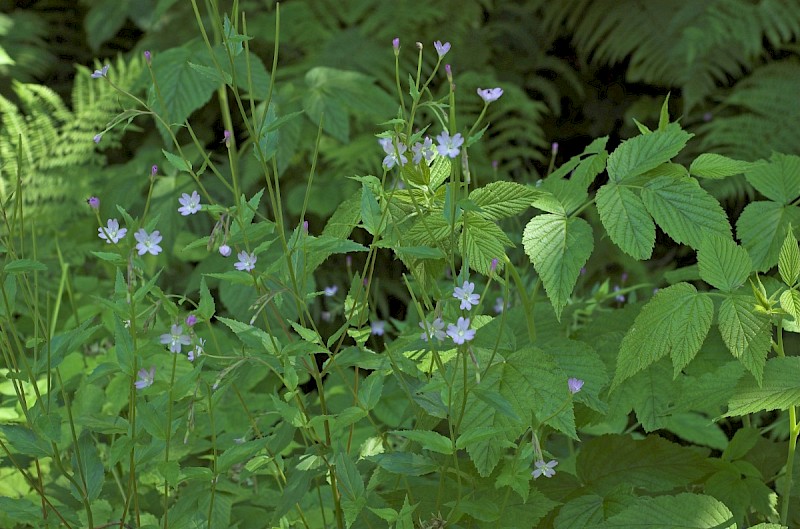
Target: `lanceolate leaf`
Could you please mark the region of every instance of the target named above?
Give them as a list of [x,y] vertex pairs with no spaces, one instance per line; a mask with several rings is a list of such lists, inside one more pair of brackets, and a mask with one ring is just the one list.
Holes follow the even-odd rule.
[[612,241],[626,253],[635,259],[642,260],[647,259],[651,256],[655,238],[655,226],[642,201],[635,193],[626,187],[617,185],[611,182],[602,187],[597,193],[596,201],[601,220]]
[[743,173],[754,165],[753,163],[736,160],[717,154],[709,153],[704,153],[697,157],[692,163],[689,170],[691,175],[705,178],[716,179],[721,179],[730,176]]
[[700,275],[703,280],[721,291],[732,292],[744,284],[752,268],[752,263],[746,250],[735,243],[732,239],[714,236],[710,236],[698,252],[698,263]]
[[780,275],[785,284],[790,287],[794,285],[800,275],[800,248],[798,248],[798,243],[791,229],[787,231],[787,235],[779,254],[778,266]]
[[570,218],[553,214],[542,214],[531,219],[524,231],[522,240],[526,253],[531,260],[544,285],[558,318],[570,295],[577,281],[581,267],[586,263],[593,249],[593,236],[591,226],[582,218]]
[[617,361],[617,370],[612,387],[616,387],[623,381],[668,354],[672,357],[675,374],[688,364],[699,350],[710,328],[713,315],[713,303],[706,293],[698,293],[694,286],[687,283],[679,283],[659,291],[644,307],[623,339]]
[[785,410],[794,405],[800,405],[800,361],[800,356],[774,358],[767,361],[764,369],[763,382],[760,386],[754,379],[746,377],[741,380],[736,391],[729,401],[729,408],[726,416],[738,416],[761,411],[768,411],[777,409]]
[[470,193],[469,198],[482,209],[479,215],[492,220],[496,220],[518,214],[531,207],[536,191],[523,185],[511,182],[493,182]]
[[741,361],[742,365],[752,373],[756,380],[761,381],[765,362],[771,344],[772,334],[772,325],[768,315],[754,311],[753,307],[756,301],[750,296],[739,296],[726,297],[721,304],[718,317],[720,334],[731,353]]
[[633,527],[640,529],[671,529],[675,528],[688,529],[732,529],[736,527],[733,515],[726,505],[712,496],[686,493],[675,496],[640,497],[618,514],[614,515],[597,527],[601,529],[629,529]]
[[682,130],[675,124],[665,130],[634,137],[623,142],[608,158],[608,173],[611,181],[619,183],[648,171],[673,158],[693,135]]
[[788,231],[789,224],[796,225],[800,224],[800,208],[792,205],[783,205],[776,202],[758,201],[747,205],[737,220],[736,227],[737,236],[750,255],[755,269],[764,272],[774,266],[778,261],[780,250]]
[[641,196],[648,211],[663,230],[677,242],[687,244],[694,248],[699,248],[707,235],[716,235],[731,238],[731,231],[726,214],[718,202],[707,192],[701,188],[695,179],[664,176],[649,181],[642,190]]

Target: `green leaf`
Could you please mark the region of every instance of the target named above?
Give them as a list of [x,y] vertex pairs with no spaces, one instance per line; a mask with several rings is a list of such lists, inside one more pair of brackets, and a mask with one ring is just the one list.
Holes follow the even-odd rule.
[[670,93],[668,93],[663,103],[660,111],[658,127],[658,131],[663,131],[667,130],[669,123],[669,110],[668,106],[670,95]]
[[[259,123],[256,127],[256,132],[257,142],[254,143],[253,153],[256,159],[263,163],[269,162],[275,156],[278,151],[279,135],[279,131],[275,125],[278,121],[277,112],[277,106],[274,102],[270,102],[263,123]],[[260,117],[263,113],[264,104],[259,106],[260,111],[258,121],[261,121]]]
[[[8,274],[16,274],[37,271],[47,271],[47,266],[38,261],[29,259],[16,259],[9,262],[3,267],[3,271]],[[112,254],[117,258],[118,258],[117,254]]]
[[721,304],[718,317],[720,333],[726,345],[734,357],[738,358],[744,367],[750,371],[757,381],[761,381],[765,362],[771,345],[772,335],[772,324],[769,316],[754,310],[755,300],[750,296],[731,296],[724,299]]
[[779,272],[784,283],[790,287],[796,283],[800,274],[800,250],[792,229],[788,229],[787,234],[779,254],[778,265]]
[[674,496],[642,497],[638,498],[619,513],[609,518],[597,527],[601,529],[629,529],[633,527],[640,529],[720,529],[735,528],[736,524],[731,512],[725,504],[711,496],[697,494],[684,493]]
[[771,156],[770,163],[754,165],[745,175],[746,179],[756,190],[769,199],[784,205],[791,203],[800,195],[800,156],[775,153]]
[[599,189],[596,195],[596,202],[601,221],[613,242],[626,253],[635,259],[640,260],[648,259],[651,255],[654,246],[656,230],[654,222],[648,213],[641,199],[628,188],[610,182]]
[[642,190],[641,197],[648,211],[663,230],[676,242],[687,244],[693,248],[699,248],[707,235],[716,235],[726,238],[731,238],[731,231],[726,214],[718,202],[692,178],[678,178],[667,176],[661,176],[647,182]]
[[800,293],[796,290],[791,288],[784,291],[779,298],[781,308],[791,315],[795,320],[800,321]]
[[337,480],[337,487],[341,496],[342,506],[345,515],[346,525],[349,528],[354,522],[367,503],[363,479],[354,463],[347,454],[340,452],[335,456],[335,469]]
[[581,218],[569,218],[552,214],[542,214],[531,219],[524,231],[522,241],[526,253],[532,262],[543,283],[556,315],[560,319],[561,312],[573,290],[581,269],[586,263],[593,249],[593,236],[591,226]]
[[131,10],[131,0],[99,0],[88,5],[92,5],[87,13],[84,21],[86,40],[93,52],[97,52],[102,44],[114,37],[124,24]]
[[650,492],[668,491],[678,487],[683,487],[703,476],[708,471],[704,452],[694,448],[684,447],[656,436],[650,436],[638,441],[624,435],[605,435],[582,442],[582,448],[577,457],[576,468],[578,478],[589,490],[604,494],[622,485],[628,488],[640,488]]
[[215,301],[209,290],[204,277],[201,277],[200,288],[200,300],[198,306],[197,312],[200,316],[202,318],[209,321],[215,312]]
[[698,252],[698,265],[700,276],[703,280],[718,289],[727,292],[731,292],[737,289],[745,283],[752,269],[752,263],[746,250],[735,243],[732,239],[713,236],[708,237]]
[[574,182],[582,188],[587,190],[594,181],[597,176],[605,170],[608,158],[608,152],[602,151],[601,153],[589,156],[583,160],[574,170],[570,176],[570,181]]
[[503,263],[505,254],[505,246],[514,246],[502,230],[492,221],[474,214],[464,214],[464,231],[459,240],[460,249],[463,257],[468,257],[469,266],[480,273],[486,275],[490,275],[492,259],[498,259],[498,263]]
[[494,182],[470,192],[469,199],[481,208],[480,215],[491,220],[497,220],[519,214],[531,207],[536,191],[526,186],[511,182]]
[[747,205],[739,216],[736,225],[737,236],[749,253],[755,269],[764,273],[777,264],[781,248],[784,242],[790,225],[800,225],[800,208],[792,205],[783,205],[775,202],[756,201]]
[[52,455],[50,443],[36,435],[33,431],[26,427],[17,425],[0,425],[0,433],[16,452],[24,455],[34,457],[48,457]]
[[619,183],[648,171],[670,160],[682,150],[686,143],[693,135],[682,130],[676,125],[667,128],[667,130],[653,132],[649,134],[637,136],[625,141],[611,153],[608,159],[608,172],[610,180]]
[[193,63],[189,63],[190,67],[197,72],[205,76],[219,85],[225,85],[223,84],[231,85],[232,83],[231,75],[226,72],[218,70],[217,68]]
[[623,381],[669,354],[674,366],[675,376],[690,362],[699,350],[710,328],[714,312],[713,303],[707,293],[698,293],[694,286],[687,283],[679,283],[659,291],[644,307],[623,339],[617,361],[617,368],[612,388],[617,386]]
[[379,403],[383,388],[385,375],[379,371],[374,371],[360,383],[358,390],[358,400],[363,409],[368,411],[373,409]]
[[689,173],[694,176],[713,179],[720,179],[743,173],[752,167],[754,163],[736,160],[718,154],[708,153],[704,153],[697,157],[692,163],[689,169]]
[[605,510],[605,498],[594,494],[587,494],[572,499],[566,502],[559,510],[558,516],[554,520],[554,529],[589,529],[596,528],[605,518],[604,514]]
[[164,154],[171,166],[173,166],[176,170],[184,172],[192,172],[192,167],[191,162],[188,161],[163,149],[162,148],[162,153]]
[[389,433],[391,433],[421,444],[423,448],[431,451],[449,455],[453,453],[453,444],[450,439],[434,431],[410,430],[394,430]]
[[[371,188],[365,182],[362,186],[361,211],[361,216],[364,227],[371,235],[376,236],[382,231],[385,224],[381,209]],[[380,223],[383,218],[384,224]]]
[[800,380],[800,357],[781,357],[769,359],[764,368],[762,384],[748,376],[739,381],[736,392],[730,399],[728,404],[729,408],[725,416],[740,416],[761,411],[769,411],[777,409],[786,410],[791,406],[800,404],[800,386],[797,381]]
[[231,319],[218,316],[216,319],[230,328],[237,336],[243,344],[258,351],[265,351],[273,355],[278,355],[278,351],[274,347],[280,347],[280,343],[272,336],[259,328]]
[[123,373],[129,376],[134,376],[134,345],[130,333],[118,316],[114,315],[114,322],[115,352],[117,361]]
[[535,189],[536,193],[533,198],[532,202],[532,206],[545,212],[561,215],[566,215],[566,211],[564,206],[552,193],[539,189]]
[[426,456],[421,455],[408,452],[393,452],[375,455],[369,458],[376,462],[378,466],[389,472],[409,476],[420,476],[436,472],[440,466],[436,461]]

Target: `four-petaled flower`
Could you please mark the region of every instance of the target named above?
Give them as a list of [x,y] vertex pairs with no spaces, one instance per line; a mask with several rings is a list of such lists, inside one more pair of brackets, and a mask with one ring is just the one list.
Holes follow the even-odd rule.
[[201,210],[200,197],[196,190],[190,195],[184,192],[179,199],[181,206],[178,211],[183,216],[191,215],[196,213]]
[[448,41],[443,44],[441,41],[435,41],[434,46],[436,50],[439,57],[440,58],[444,57],[447,54],[451,47],[451,45]]
[[532,473],[534,480],[542,476],[549,478],[555,475],[554,467],[558,464],[558,460],[552,460],[546,463],[542,460],[540,460],[535,462],[535,469]]
[[451,137],[448,131],[444,131],[436,137],[438,144],[437,149],[440,155],[454,158],[459,155],[460,149],[464,142],[462,135],[458,133]]
[[477,91],[478,94],[487,104],[497,100],[503,95],[503,89],[498,87],[499,88],[482,89],[478,88]]
[[428,162],[432,160],[435,154],[432,140],[428,137],[426,137],[423,142],[418,142],[412,146],[413,157],[411,161],[415,164],[419,164],[423,158]]
[[584,381],[580,379],[572,377],[568,379],[568,386],[570,393],[575,394],[579,392],[584,385]]
[[165,345],[169,344],[169,350],[174,353],[180,353],[183,345],[191,345],[191,338],[187,335],[183,333],[183,328],[181,325],[173,324],[169,333],[162,334],[160,337],[160,343]]
[[406,145],[398,141],[395,151],[395,145],[391,138],[380,138],[379,142],[383,149],[386,155],[382,163],[388,170],[397,165],[403,166],[408,162],[407,157],[403,154],[407,149]]
[[188,360],[193,362],[194,360],[204,352],[205,340],[201,338],[199,338],[197,343],[195,347],[188,352]]
[[455,344],[460,345],[473,339],[476,331],[472,329],[469,329],[470,319],[468,318],[459,317],[455,325],[451,324],[448,325],[447,333],[451,338]]
[[385,332],[385,326],[386,322],[382,320],[376,320],[371,322],[371,334],[378,336],[383,336]]
[[98,228],[98,236],[109,244],[113,242],[115,244],[127,234],[127,228],[120,228],[117,219],[109,219],[107,222],[107,227],[103,228]]
[[105,65],[99,70],[95,70],[91,75],[92,78],[98,78],[105,77],[109,69],[109,65]]
[[254,269],[257,261],[257,257],[253,253],[249,253],[242,251],[237,254],[239,261],[234,265],[237,270],[244,271],[250,271]]
[[478,305],[480,297],[479,295],[473,293],[475,287],[474,283],[472,283],[465,281],[461,287],[454,287],[453,297],[461,301],[460,308],[463,310],[470,310],[474,306]]
[[444,329],[444,321],[438,317],[433,320],[433,323],[421,322],[419,324],[423,331],[420,336],[422,340],[427,342],[430,337],[434,337],[440,341],[444,340],[446,336]]
[[324,288],[324,295],[327,297],[333,297],[338,291],[338,286],[336,285],[331,285],[333,286],[328,286]]
[[139,229],[134,235],[137,242],[136,248],[139,255],[143,255],[147,253],[154,255],[157,255],[163,250],[158,244],[162,239],[160,232],[156,230],[149,234],[143,229]]
[[135,383],[135,387],[140,390],[146,388],[150,386],[154,383],[155,377],[155,366],[152,366],[149,370],[142,368],[138,372],[139,379]]

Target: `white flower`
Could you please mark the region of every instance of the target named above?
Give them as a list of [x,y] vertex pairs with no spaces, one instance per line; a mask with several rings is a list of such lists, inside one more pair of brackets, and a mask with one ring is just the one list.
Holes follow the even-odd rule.
[[179,199],[181,206],[178,210],[182,216],[186,216],[197,213],[201,208],[200,197],[197,191],[193,191],[191,196],[184,192]]
[[495,101],[500,98],[503,94],[503,89],[498,87],[499,88],[486,89],[482,89],[478,88],[477,91],[478,94],[487,104],[491,102]]
[[536,479],[543,475],[548,478],[549,478],[555,475],[554,467],[558,464],[558,461],[552,460],[546,463],[542,460],[540,460],[535,462],[535,469],[532,473],[534,479]]
[[257,257],[254,254],[243,251],[237,254],[239,261],[234,265],[237,270],[244,271],[250,271],[254,269],[257,261]]
[[98,228],[98,236],[109,244],[113,242],[115,244],[127,234],[127,228],[120,228],[117,219],[109,219],[107,222],[107,227],[103,228]]

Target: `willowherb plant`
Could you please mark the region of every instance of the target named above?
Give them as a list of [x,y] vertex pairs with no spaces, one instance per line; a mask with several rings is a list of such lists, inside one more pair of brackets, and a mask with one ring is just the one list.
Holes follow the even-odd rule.
[[[796,416],[798,364],[788,353],[784,333],[800,331],[800,250],[795,236],[800,158],[781,154],[753,163],[703,153],[687,167],[674,161],[692,137],[663,110],[656,130],[638,123],[641,134],[608,151],[606,136],[555,169],[558,145],[551,147],[551,172],[536,185],[487,180],[470,162],[469,151],[493,128],[484,122],[489,106],[504,104],[502,86],[461,95],[453,66],[441,63],[452,45],[436,41],[433,67],[419,43],[415,76],[400,73],[400,38],[393,39],[397,116],[384,123],[369,154],[382,162],[380,175],[350,175],[361,188],[337,207],[320,233],[306,219],[318,158],[314,152],[299,218],[287,216],[277,158],[286,128],[304,112],[286,112],[274,101],[280,17],[277,10],[275,62],[269,76],[249,46],[245,15],[236,11],[203,19],[194,4],[202,43],[144,55],[150,81],[146,97],[116,86],[123,110],[93,141],[131,121],[148,123],[164,143],[162,170],[152,164],[144,207],[109,203],[103,195],[87,200],[98,226],[87,267],[107,278],[86,302],[94,311],[75,306],[70,266],[32,253],[20,201],[2,204],[4,265],[0,282],[4,393],[14,397],[0,420],[1,469],[16,488],[0,492],[0,525],[46,527],[506,527],[729,527],[753,523],[790,525],[794,455],[800,427]],[[652,258],[657,228],[698,256],[696,265],[672,271],[652,283],[641,277],[588,278],[594,246],[624,253],[632,263]],[[224,123],[210,152],[189,118],[195,109],[174,101],[176,64],[187,65],[217,97]],[[767,199],[749,204],[736,221],[736,243],[727,214],[697,179],[721,179],[741,173]],[[404,267],[397,281],[410,300],[403,320],[383,309],[379,267],[394,258]],[[788,410],[788,444],[775,443],[761,427],[759,411]],[[482,111],[468,127],[459,123],[455,105],[462,96],[482,100]],[[337,108],[325,110],[310,98],[304,113],[319,125],[318,147]],[[348,72],[316,72],[308,81],[332,90],[348,83]],[[41,304],[38,279],[58,264],[55,294]],[[717,423],[741,416],[742,425],[729,440]],[[90,76],[114,85],[108,64]],[[334,283],[329,273],[339,255],[346,256]],[[179,273],[188,275],[182,292],[173,288]],[[244,177],[256,171],[263,184]],[[510,219],[526,224],[514,232]]]

